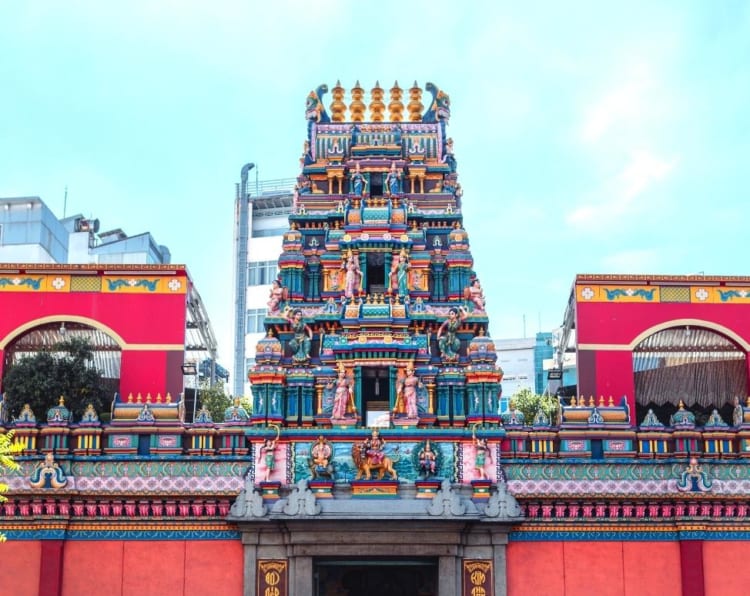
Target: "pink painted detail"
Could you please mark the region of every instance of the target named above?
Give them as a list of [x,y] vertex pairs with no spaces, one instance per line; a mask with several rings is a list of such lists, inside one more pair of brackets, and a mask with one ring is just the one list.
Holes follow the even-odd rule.
[[530,504],[529,507],[529,516],[533,518],[534,517],[538,517],[539,513],[540,506],[537,504]]
[[583,517],[586,518],[591,518],[593,513],[594,506],[591,504],[584,504],[583,507]]
[[83,516],[84,512],[84,504],[81,502],[76,501],[78,502],[74,502],[72,506],[73,510],[75,516],[79,517]]
[[197,501],[192,504],[192,512],[194,516],[201,516],[203,513],[203,504],[201,501]]
[[108,501],[101,501],[98,503],[99,515],[102,516],[109,517],[111,513],[111,503]]
[[747,505],[743,503],[741,503],[737,505],[737,516],[740,517],[745,517],[747,514]]
[[578,503],[569,503],[568,505],[569,517],[578,517],[580,507]]
[[603,503],[598,503],[595,508],[595,515],[600,518],[602,517],[606,517],[606,505]]
[[147,501],[139,501],[138,506],[138,515],[142,517],[147,517],[149,513],[149,502]]
[[70,503],[66,501],[64,501],[59,503],[59,514],[63,516],[69,516],[70,514]]
[[579,440],[568,440],[566,444],[567,446],[567,450],[572,452],[585,451],[585,447],[586,445],[585,441]]
[[672,515],[672,505],[668,503],[663,503],[661,506],[661,515],[664,517],[671,517]]
[[699,507],[697,503],[690,503],[688,506],[688,515],[690,516],[694,516],[698,515]]
[[610,502],[608,510],[609,508],[608,514],[610,518],[615,518],[619,517],[619,503],[611,503]]
[[165,507],[166,512],[167,516],[174,517],[176,513],[176,503],[173,501],[167,501]]
[[633,513],[633,505],[628,503],[624,503],[626,504],[623,504],[622,509],[623,517],[628,518],[632,517]]
[[658,503],[653,503],[651,504],[650,504],[648,509],[649,513],[649,517],[650,517],[654,518],[659,516],[659,508],[660,508]]
[[124,507],[126,516],[129,517],[134,517],[136,513],[136,506],[134,501],[126,501]]
[[685,514],[686,509],[686,505],[683,503],[677,503],[675,506],[675,516],[679,517],[683,517]]
[[31,505],[32,513],[34,515],[38,516],[43,514],[43,503],[40,501],[33,501]]
[[172,435],[160,435],[158,439],[159,447],[163,447],[167,448],[176,447],[177,443],[177,438]]
[[711,508],[712,508],[710,503],[703,503],[705,504],[701,504],[700,511],[700,515],[705,517],[710,516],[711,512]]
[[189,516],[190,512],[190,505],[188,502],[184,501],[180,501],[178,506],[179,510],[179,515],[185,517]]
[[85,511],[87,516],[91,517],[95,517],[97,513],[97,506],[96,502],[87,502],[85,505]]
[[645,517],[646,509],[646,505],[644,504],[636,504],[635,509],[636,513],[636,517],[640,519]]
[[3,506],[5,515],[9,516],[13,516],[15,512],[15,503],[11,501],[7,501]]
[[130,447],[131,445],[131,440],[129,436],[113,436],[112,441],[113,447],[119,448]]
[[553,506],[548,504],[544,504],[543,506],[542,504],[542,517],[548,520],[551,516],[552,510],[553,510]]
[[209,501],[205,504],[206,513],[208,516],[213,517],[216,515],[217,506],[215,502]]
[[626,445],[625,441],[617,440],[612,440],[608,442],[608,447],[610,451],[626,451]]
[[118,517],[122,516],[123,510],[123,505],[121,501],[114,501],[112,504],[112,511],[113,515]]
[[722,517],[722,504],[720,503],[714,503],[712,509],[712,516],[715,517]]
[[45,502],[45,514],[48,515],[55,515],[56,509],[56,504],[54,500],[49,500]]
[[30,504],[28,501],[23,501],[19,503],[19,511],[20,515],[25,517],[30,515],[31,511]]
[[563,518],[565,516],[566,506],[564,503],[559,503],[555,505],[555,517],[559,518]]
[[728,517],[734,517],[736,514],[735,508],[735,504],[730,502],[725,505],[725,515]]
[[219,514],[222,518],[228,515],[231,506],[229,502],[224,500],[219,502],[218,506],[219,510]]
[[156,500],[151,503],[151,508],[154,516],[158,516],[159,517],[163,515],[164,509],[163,503],[159,500]]

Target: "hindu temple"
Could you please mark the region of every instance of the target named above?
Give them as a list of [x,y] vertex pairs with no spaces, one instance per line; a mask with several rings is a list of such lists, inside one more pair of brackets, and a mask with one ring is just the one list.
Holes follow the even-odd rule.
[[[25,443],[19,469],[5,473],[9,500],[0,507],[0,528],[9,536],[0,556],[3,584],[15,594],[216,594],[278,596],[457,596],[547,594],[741,594],[750,579],[743,565],[749,535],[750,376],[749,277],[581,275],[576,278],[564,317],[564,331],[577,333],[579,395],[561,400],[552,417],[541,410],[529,421],[513,406],[500,414],[503,372],[497,365],[481,279],[499,272],[475,270],[461,204],[480,197],[463,195],[450,123],[450,95],[435,84],[345,89],[338,83],[310,91],[303,111],[307,125],[290,217],[250,378],[252,408],[235,401],[217,421],[203,408],[187,423],[176,370],[184,359],[185,306],[190,304],[192,282],[182,266],[113,267],[4,265],[0,278],[0,347],[5,355],[31,329],[59,321],[90,326],[111,337],[122,354],[120,385],[106,422],[92,409],[75,421],[62,398],[46,412],[3,412],[3,427]],[[669,366],[679,348],[705,354],[712,385],[690,384],[683,402],[658,370]],[[695,401],[713,412],[698,420],[690,409]],[[694,375],[696,368],[680,368],[675,378]]]

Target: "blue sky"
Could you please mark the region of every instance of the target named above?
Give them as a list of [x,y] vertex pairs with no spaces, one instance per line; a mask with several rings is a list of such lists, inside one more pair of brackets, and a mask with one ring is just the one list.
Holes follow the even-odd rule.
[[100,218],[103,230],[119,227],[130,235],[148,231],[171,249],[174,263],[186,263],[205,301],[220,341],[221,363],[231,368],[233,300],[232,242],[234,189],[243,163],[255,161],[261,179],[296,177],[305,132],[304,105],[306,94],[320,83],[371,86],[433,82],[451,95],[452,117],[448,132],[453,139],[464,196],[464,214],[477,270],[485,288],[493,337],[516,337],[559,326],[575,273],[747,274],[750,150],[750,4],[741,0],[651,2],[347,2],[195,2],[185,1],[0,2],[0,196],[39,196],[61,217],[65,186],[69,189],[67,212]]

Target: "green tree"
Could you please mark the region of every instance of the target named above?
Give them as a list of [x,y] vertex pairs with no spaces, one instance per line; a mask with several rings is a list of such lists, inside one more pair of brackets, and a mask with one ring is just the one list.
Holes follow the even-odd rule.
[[[13,455],[20,453],[24,447],[23,443],[13,440],[14,430],[7,433],[0,434],[0,472],[4,469],[13,470],[19,469],[19,464],[14,460]],[[9,488],[7,484],[0,482],[0,503],[7,501],[7,498],[2,494],[7,492]],[[5,534],[0,533],[0,542],[5,542],[6,538]]]
[[511,399],[517,409],[522,412],[524,416],[525,424],[532,425],[537,412],[541,409],[547,416],[553,426],[557,423],[557,417],[559,406],[559,401],[557,397],[553,395],[540,395],[536,394],[527,388],[523,388],[514,394]]
[[54,346],[50,349],[22,359],[10,367],[4,379],[4,402],[9,414],[17,415],[25,403],[29,404],[37,417],[43,418],[50,407],[57,404],[60,396],[65,397],[65,404],[77,420],[90,402],[99,413],[107,407],[101,372],[93,366],[93,349],[86,339],[72,338]]
[[224,413],[227,408],[231,406],[233,402],[231,397],[226,394],[223,382],[216,382],[212,388],[208,381],[202,381],[200,386],[199,395],[199,401],[201,406],[205,406],[210,413],[214,422],[222,422],[224,419]]

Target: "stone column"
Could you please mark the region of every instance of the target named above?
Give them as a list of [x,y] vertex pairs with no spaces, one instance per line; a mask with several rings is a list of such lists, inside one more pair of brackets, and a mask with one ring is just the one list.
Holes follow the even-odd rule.
[[461,560],[453,556],[440,556],[438,562],[438,596],[457,596],[461,595],[460,577],[458,570]]

